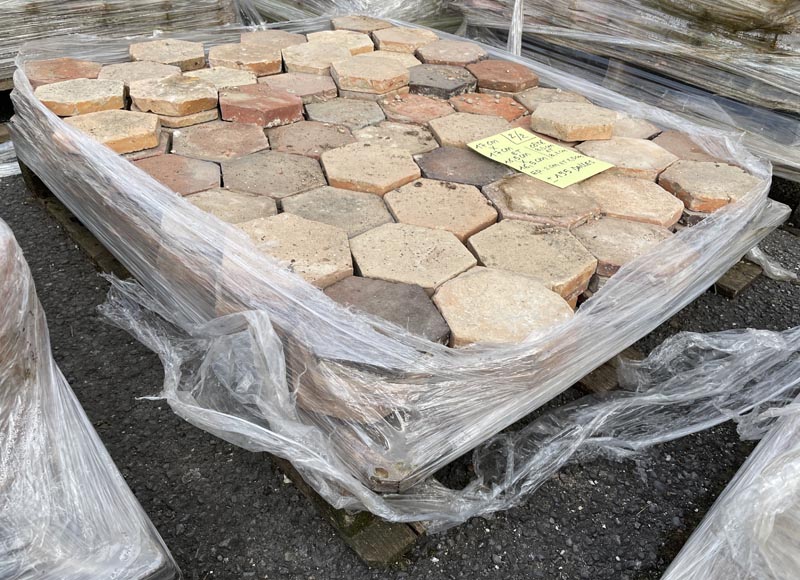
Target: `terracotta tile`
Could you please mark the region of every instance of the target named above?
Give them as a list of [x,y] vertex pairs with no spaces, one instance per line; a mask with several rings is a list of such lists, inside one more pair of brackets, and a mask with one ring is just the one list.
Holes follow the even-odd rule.
[[223,119],[237,122],[254,124],[263,127],[273,127],[289,124],[303,119],[303,105],[300,97],[262,84],[242,86],[224,90],[220,92],[220,108]]
[[146,42],[134,43],[129,46],[130,57],[135,61],[148,61],[177,66],[183,71],[199,69],[205,67],[205,51],[202,43],[173,39],[161,39]]
[[500,91],[510,93],[516,93],[537,86],[539,81],[538,76],[529,68],[519,64],[507,61],[489,59],[467,65],[467,69],[476,77],[478,88]]
[[282,203],[284,212],[295,214],[312,221],[316,221],[337,227],[345,231],[349,237],[354,237],[383,224],[394,222],[381,197],[373,194],[326,186],[285,198]]
[[124,108],[124,86],[122,81],[113,80],[75,79],[39,86],[34,92],[35,96],[48,108],[58,116],[73,116],[102,111]]
[[420,177],[420,171],[408,151],[368,143],[358,142],[324,152],[320,158],[330,186],[382,195],[391,190]]
[[678,197],[689,211],[711,212],[739,199],[762,185],[761,181],[738,167],[719,162],[707,162],[679,160],[672,165],[659,176],[658,184]]
[[118,110],[110,110],[76,116],[66,119],[67,123],[82,131],[101,143],[105,144],[117,153],[127,153],[159,147],[160,124],[157,116],[149,114]]
[[150,175],[156,180],[177,193],[184,196],[220,186],[220,167],[215,163],[170,154],[148,158],[134,162],[135,165]]

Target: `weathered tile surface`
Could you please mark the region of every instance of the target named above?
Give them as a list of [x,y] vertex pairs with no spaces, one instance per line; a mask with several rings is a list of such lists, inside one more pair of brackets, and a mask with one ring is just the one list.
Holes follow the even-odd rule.
[[410,333],[434,342],[446,343],[449,336],[449,328],[441,315],[425,291],[420,286],[352,276],[325,288],[325,293],[336,302],[358,311],[362,311],[396,324]]
[[472,186],[422,178],[414,181],[386,194],[384,199],[392,214],[398,222],[451,232],[463,242],[472,235],[496,222],[498,213],[476,187]]
[[357,58],[373,57],[378,58],[385,58],[400,64],[406,68],[410,68],[422,64],[413,54],[382,50],[378,50],[371,52],[357,55]]
[[472,185],[480,187],[514,173],[512,169],[468,149],[453,147],[441,147],[428,153],[420,155],[416,160],[424,176],[428,178]]
[[431,133],[426,129],[420,126],[413,126],[403,123],[396,123],[387,121],[374,126],[369,126],[354,132],[354,136],[358,141],[386,146],[397,149],[403,149],[414,155],[424,153],[437,148],[438,144]]
[[393,220],[381,197],[374,194],[348,190],[326,186],[283,199],[283,212],[292,213],[313,221],[317,221],[340,228],[346,232],[350,238],[386,223],[391,223]]
[[740,198],[760,185],[760,180],[738,167],[719,162],[681,161],[676,162],[659,176],[658,183],[681,200],[689,211],[712,212]]
[[593,220],[572,230],[575,236],[598,260],[597,275],[602,276],[611,276],[621,267],[635,258],[648,252],[651,248],[672,235],[666,228],[644,223],[606,217],[598,220]]
[[608,162],[615,166],[604,173],[653,180],[672,163],[677,161],[677,157],[649,140],[620,137],[614,137],[607,140],[586,142],[574,147],[585,155]]
[[433,299],[451,328],[450,346],[460,347],[475,343],[519,343],[532,333],[568,319],[574,315],[572,309],[563,298],[529,276],[496,269],[476,267],[443,284],[435,293]]
[[293,72],[323,75],[329,75],[331,62],[349,58],[351,54],[347,48],[336,44],[315,42],[291,46],[283,49],[283,60],[287,72]]
[[325,179],[317,161],[308,157],[275,151],[261,151],[238,159],[222,163],[222,172],[225,186],[231,189],[269,196],[277,200],[305,191],[326,185]]
[[545,134],[563,141],[607,140],[612,137],[614,123],[616,119],[616,112],[590,104],[578,102],[549,102],[539,104],[531,115],[531,127],[533,131]]
[[331,186],[383,195],[387,192],[420,177],[420,170],[407,151],[370,143],[358,142],[324,152],[320,158]]
[[250,71],[258,76],[262,76],[280,73],[282,69],[282,57],[281,50],[273,46],[255,43],[233,43],[214,46],[209,49],[208,58],[209,65],[213,67],[223,67]]
[[378,104],[374,102],[337,98],[319,103],[310,103],[306,105],[306,110],[309,120],[346,126],[351,129],[358,129],[383,121],[385,117],[382,110]]
[[539,87],[534,87],[523,91],[515,95],[515,99],[517,100],[531,112],[535,111],[539,105],[546,103],[568,102],[577,103],[591,104],[589,100],[577,93],[560,89]]
[[213,84],[200,79],[182,76],[174,76],[165,78],[140,80],[130,83],[129,93],[133,103],[138,109],[144,112],[151,112],[163,115],[180,117],[216,108],[217,104],[217,91]]
[[149,114],[118,110],[109,110],[76,116],[66,119],[67,123],[89,135],[118,153],[126,153],[153,148],[159,146],[160,124],[157,116]]
[[258,249],[282,262],[286,267],[317,287],[323,288],[352,275],[353,271],[347,236],[342,230],[322,223],[309,221],[292,214],[284,213],[273,217],[263,218],[237,224],[253,241]]
[[600,207],[596,201],[583,193],[579,183],[562,189],[521,173],[506,178],[486,186],[483,191],[494,204],[503,219],[519,219],[550,226],[572,227],[600,214]]
[[476,77],[478,88],[500,91],[510,93],[516,93],[537,86],[539,81],[538,77],[535,73],[525,66],[507,61],[489,59],[467,65],[467,69]]
[[130,57],[136,61],[148,61],[177,66],[183,71],[199,69],[205,67],[205,53],[202,43],[173,39],[157,40],[131,44],[129,48]]
[[348,49],[352,55],[360,54],[374,51],[374,45],[369,35],[347,30],[331,30],[327,31],[311,32],[306,35],[309,43],[315,42],[328,43],[342,46]]
[[350,244],[357,270],[365,277],[410,284],[416,284],[422,287],[430,294],[444,282],[475,265],[475,259],[453,234],[440,230],[436,230],[405,224],[386,224],[351,239]]
[[660,133],[661,129],[652,123],[644,119],[631,117],[626,114],[618,112],[618,116],[613,128],[613,137],[621,137],[641,139],[651,139]]
[[300,121],[285,126],[269,129],[268,132],[271,148],[276,151],[299,154],[319,159],[324,151],[337,148],[356,141],[349,129],[343,126],[313,121]]
[[[170,129],[178,129],[192,126],[216,120],[219,118],[219,113],[217,107],[183,116],[157,115],[161,123],[162,127]],[[135,105],[131,105],[131,111],[141,112]]]
[[101,69],[102,65],[96,62],[65,57],[52,59],[29,61],[25,63],[24,68],[26,76],[34,89],[43,85],[77,79],[96,79]]
[[259,126],[248,124],[216,121],[176,131],[173,137],[173,152],[177,154],[198,159],[220,162],[244,156],[268,148],[269,143],[263,131]]
[[597,266],[597,261],[569,231],[563,228],[544,228],[531,222],[515,220],[503,220],[471,237],[468,242],[470,249],[477,255],[480,264],[488,267],[517,272],[531,276],[567,300],[572,300],[585,290]]
[[438,36],[433,32],[428,30],[394,26],[377,30],[372,33],[375,40],[376,46],[379,50],[386,50],[398,52],[414,53],[416,50],[425,45],[438,40]]
[[491,136],[509,129],[509,123],[501,117],[489,115],[481,115],[466,113],[454,113],[454,114],[432,120],[429,125],[434,135],[442,146],[466,147],[468,143]]
[[454,113],[454,110],[449,102],[434,98],[416,94],[409,94],[394,97],[379,101],[380,105],[389,121],[404,123],[426,124],[433,119]]
[[234,224],[272,216],[277,214],[276,202],[272,198],[264,196],[222,188],[215,188],[187,196],[186,200],[190,202],[202,210],[211,214],[223,221]]
[[474,42],[446,40],[438,40],[420,47],[416,52],[417,56],[423,63],[459,66],[463,66],[480,61],[488,56],[485,50],[479,45]]
[[383,93],[371,93],[355,91],[351,91],[344,89],[339,89],[338,92],[339,96],[346,99],[351,99],[366,100],[374,102],[378,102],[398,96],[403,96],[409,93],[409,86],[405,86],[394,90]]
[[256,74],[248,70],[243,70],[221,66],[215,67],[186,72],[185,76],[195,77],[206,81],[214,85],[218,91],[229,88],[245,85],[255,84],[257,80]]
[[592,198],[598,203],[603,214],[612,217],[648,223],[668,228],[673,226],[681,217],[684,207],[681,201],[649,179],[640,179],[605,173],[601,173],[579,184],[581,191]]
[[368,34],[374,31],[394,26],[386,21],[362,15],[346,15],[332,18],[331,23],[335,30],[348,30]]
[[291,33],[286,31],[272,29],[274,30],[259,30],[240,34],[240,39],[242,43],[253,44],[259,44],[273,47],[281,50],[290,46],[306,43],[306,37],[301,34]]
[[105,80],[118,80],[123,82],[125,86],[129,86],[130,82],[141,80],[157,78],[163,78],[175,75],[180,75],[181,71],[179,67],[172,65],[146,61],[134,61],[130,62],[104,65],[97,76],[98,79]]
[[344,90],[377,94],[386,93],[408,85],[409,77],[408,69],[402,65],[389,59],[384,58],[364,57],[359,58],[351,57],[352,58],[334,62],[331,66],[331,74],[340,90]]
[[300,97],[262,84],[242,86],[224,90],[220,92],[220,108],[223,119],[237,122],[254,124],[263,127],[273,127],[289,124],[303,119],[303,105]]
[[304,104],[329,100],[337,96],[337,88],[332,77],[305,73],[283,73],[283,74],[261,77],[258,82],[266,85],[274,89],[281,90],[300,97]]
[[465,68],[445,65],[438,65],[424,64],[409,68],[409,85],[411,93],[435,97],[442,99],[448,99],[453,96],[474,91],[477,82],[474,76]]
[[169,154],[148,158],[134,162],[135,165],[150,175],[156,180],[177,193],[184,196],[220,186],[220,167],[215,163]]
[[62,116],[72,116],[108,110],[120,109],[124,108],[124,86],[121,80],[76,79],[43,85],[35,89],[34,94],[43,104],[57,115]]
[[[135,161],[160,155],[164,155],[170,152],[172,137],[170,131],[159,131],[158,142],[156,146],[123,153],[123,156],[130,161]],[[98,128],[101,124],[104,130],[111,127],[112,123],[107,121],[97,124]],[[153,141],[142,142],[133,146],[139,147],[142,144]]]
[[680,159],[692,161],[716,161],[716,159],[699,145],[693,141],[691,137],[685,133],[674,130],[668,130],[663,132],[654,139],[653,142],[675,155]]
[[526,114],[527,110],[512,98],[503,96],[477,93],[470,93],[453,97],[449,101],[458,112],[497,116],[505,119],[510,122]]

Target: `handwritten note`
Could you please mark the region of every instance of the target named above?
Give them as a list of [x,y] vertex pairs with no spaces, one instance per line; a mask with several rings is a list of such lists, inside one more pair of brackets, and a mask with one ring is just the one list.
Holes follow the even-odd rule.
[[467,144],[470,148],[483,155],[533,177],[560,188],[564,188],[593,176],[614,166],[613,165],[584,155],[576,151],[549,142],[523,129],[516,128]]

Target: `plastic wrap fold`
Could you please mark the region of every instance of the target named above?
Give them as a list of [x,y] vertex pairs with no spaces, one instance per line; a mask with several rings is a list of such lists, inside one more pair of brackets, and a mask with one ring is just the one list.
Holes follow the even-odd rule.
[[[429,520],[438,528],[507,506],[543,476],[535,457],[535,440],[521,434],[513,459],[498,471],[486,470],[466,490],[447,490],[429,479],[437,470],[530,413],[644,335],[692,301],[789,214],[786,207],[768,200],[770,165],[751,156],[741,143],[557,70],[487,47],[491,55],[529,65],[546,83],[586,94],[596,103],[687,132],[715,156],[734,161],[764,180],[755,190],[691,228],[687,228],[623,268],[568,321],[532,335],[520,344],[453,349],[418,338],[387,322],[346,309],[257,249],[244,234],[190,204],[131,164],[62,122],[36,100],[21,68],[16,71],[14,99],[17,114],[10,125],[19,156],[139,281],[117,283],[107,313],[161,355],[167,372],[163,395],[177,413],[197,426],[248,449],[272,453],[291,460],[311,485],[335,506],[369,510],[390,520]],[[71,38],[38,43],[24,48],[19,60],[69,54],[110,62],[126,59],[127,41]],[[330,27],[327,18],[275,25],[288,30],[309,32]],[[212,44],[232,41],[235,29],[195,32],[192,37]],[[748,360],[743,365],[729,376],[746,375]]]
[[[688,120],[722,130],[745,133],[745,144],[756,154],[772,160],[777,175],[800,181],[800,26],[798,22],[800,2],[726,2],[720,3],[635,0],[614,1],[590,0],[545,2],[541,0],[469,0],[450,4],[464,12],[468,36],[503,47],[520,48],[525,56],[563,69],[631,97],[673,112]],[[772,27],[762,28],[736,28],[724,15],[738,15],[745,21]],[[782,29],[791,32],[777,34]]]
[[52,357],[44,312],[37,298],[31,274],[18,245],[7,225],[0,220],[0,578],[7,580],[95,580],[101,578],[115,578],[121,580],[172,580],[181,575],[161,539],[115,466]]

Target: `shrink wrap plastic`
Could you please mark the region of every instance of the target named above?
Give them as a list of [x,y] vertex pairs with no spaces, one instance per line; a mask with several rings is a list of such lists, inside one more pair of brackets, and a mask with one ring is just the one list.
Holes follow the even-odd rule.
[[31,275],[20,248],[7,225],[0,220],[0,578],[7,580],[95,580],[103,577],[124,580],[172,580],[180,577],[180,573],[158,534],[116,468],[52,356],[44,312],[38,300]]
[[[366,510],[393,521],[428,521],[433,531],[515,504],[579,451],[623,453],[721,422],[783,392],[787,359],[796,347],[797,334],[744,333],[731,342],[684,335],[679,341],[701,341],[684,356],[680,342],[651,357],[638,376],[638,388],[589,407],[580,404],[534,422],[515,433],[495,435],[532,412],[687,305],[788,215],[788,208],[767,199],[771,166],[749,154],[739,141],[544,65],[488,47],[490,55],[529,65],[545,83],[589,95],[595,103],[686,132],[716,157],[733,161],[763,180],[743,198],[679,233],[621,269],[572,319],[532,335],[519,344],[451,349],[411,335],[390,323],[346,309],[263,253],[240,231],[195,207],[122,158],[59,120],[35,98],[21,68],[15,73],[15,116],[10,127],[19,156],[137,279],[114,282],[104,313],[161,355],[165,370],[163,396],[177,414],[199,427],[243,447],[287,458],[325,499],[337,507]],[[69,55],[107,62],[125,60],[129,41],[74,37],[40,42],[23,48],[19,61]],[[462,490],[448,489],[431,478],[439,468],[475,448],[475,479]],[[212,44],[236,41],[238,30],[231,28],[178,35]],[[328,18],[274,25],[297,33],[328,29]]]

